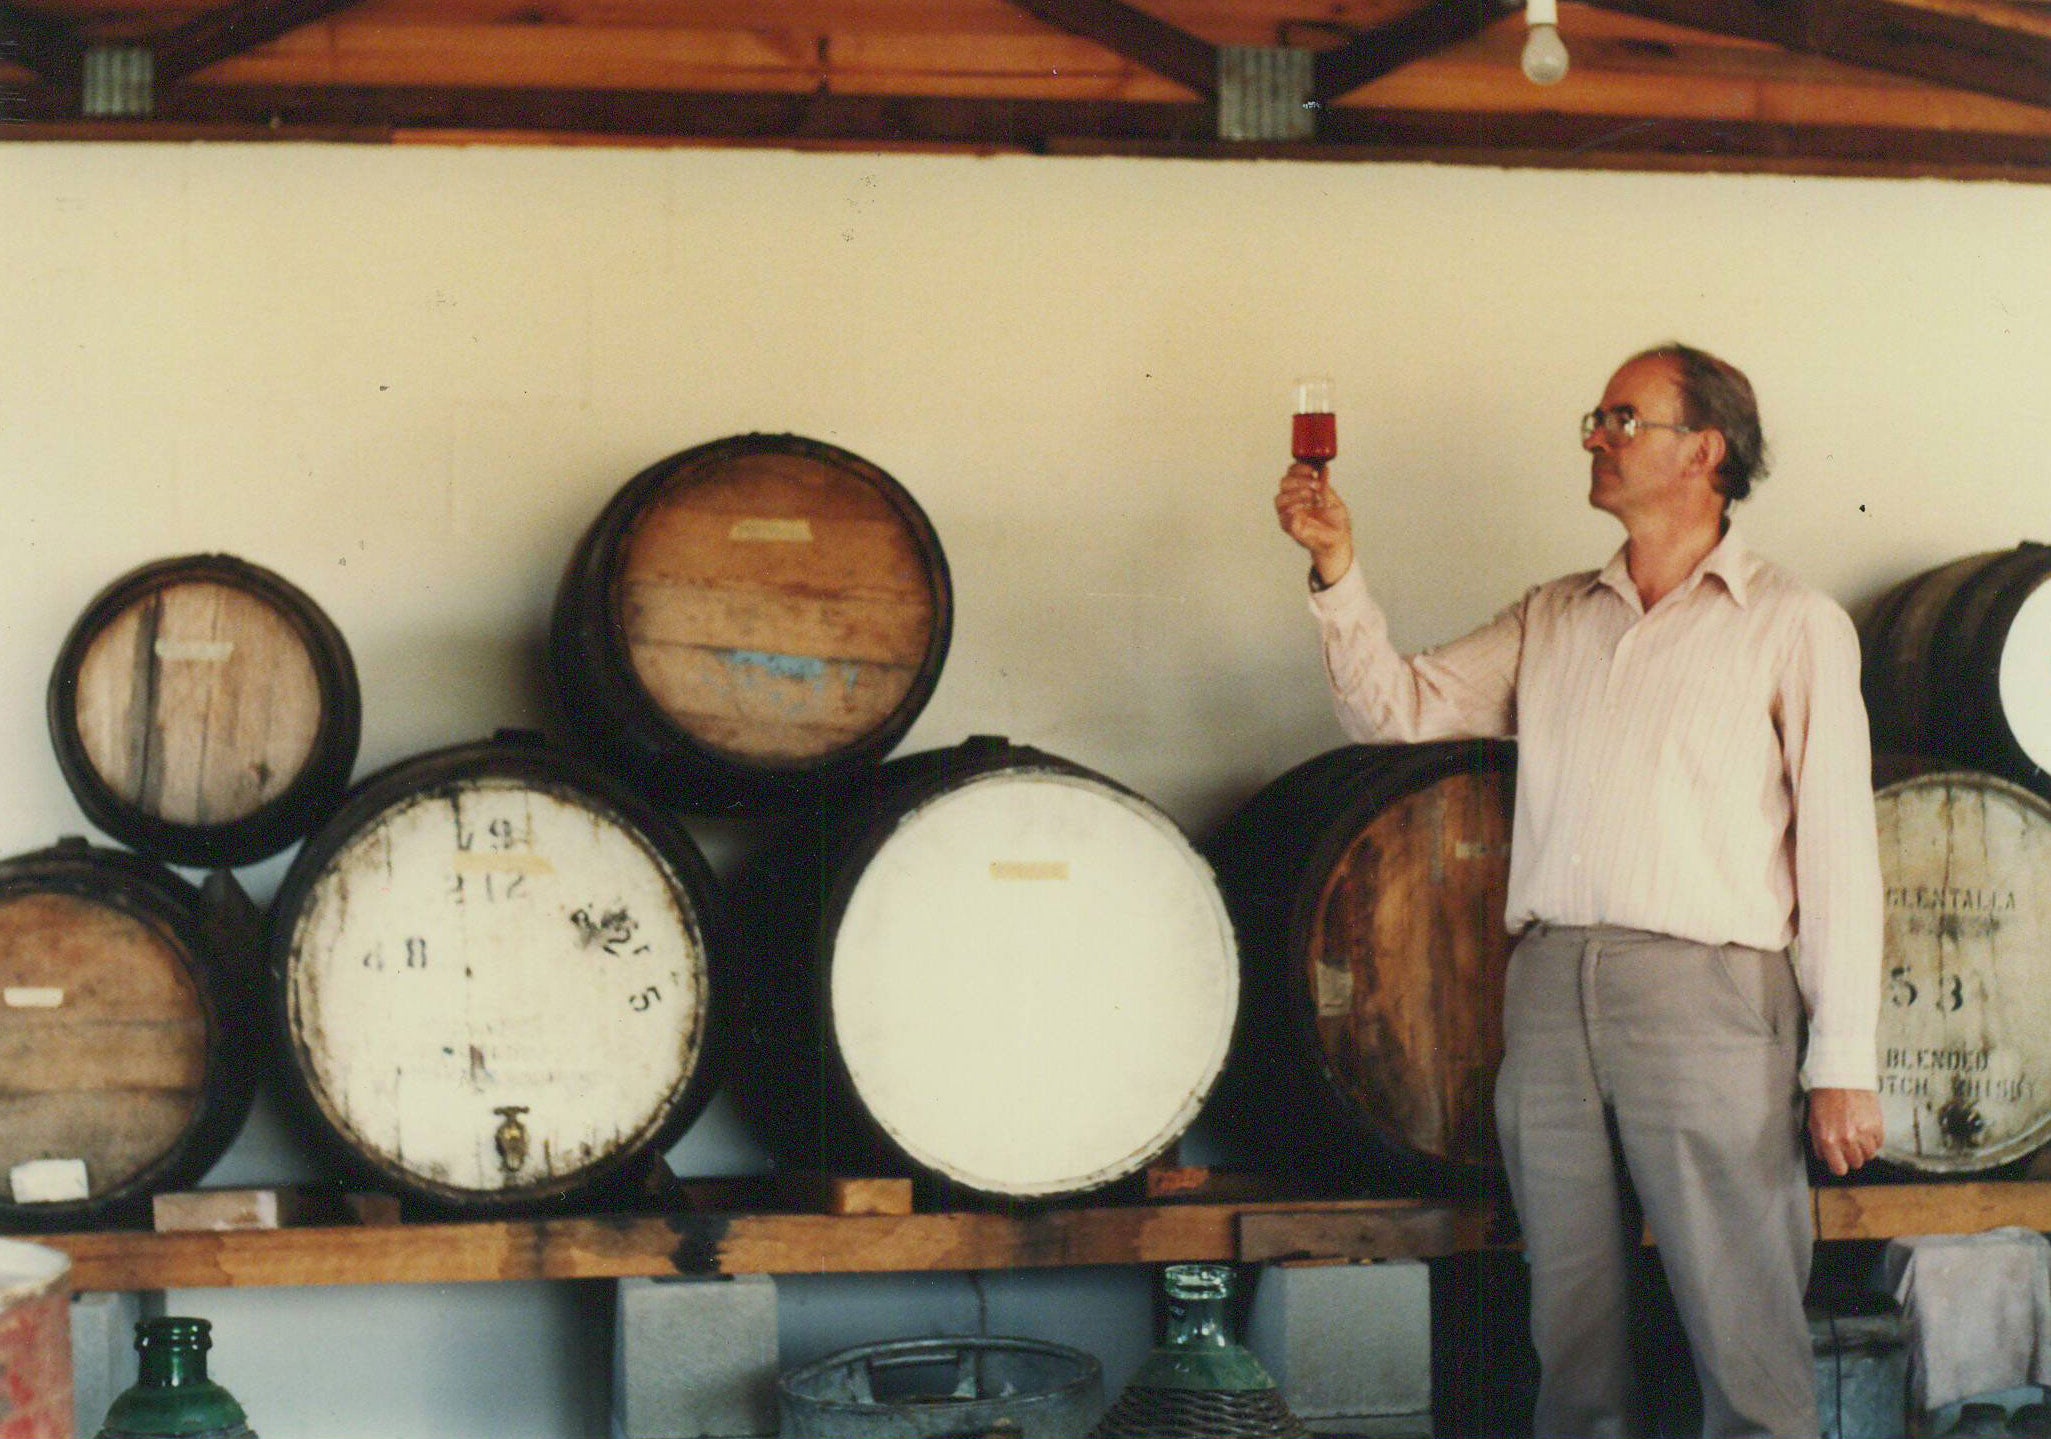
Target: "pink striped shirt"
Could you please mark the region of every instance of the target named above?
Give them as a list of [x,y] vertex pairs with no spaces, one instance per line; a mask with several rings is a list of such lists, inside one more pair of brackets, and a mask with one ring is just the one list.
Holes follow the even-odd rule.
[[1359,741],[1410,742],[1469,736],[1515,736],[1519,757],[1506,921],[1513,932],[1532,922],[1621,925],[1709,943],[1780,949],[1798,937],[1796,969],[1810,1025],[1802,1078],[1808,1087],[1875,1088],[1882,925],[1881,884],[1857,633],[1838,604],[1749,552],[1732,530],[1682,585],[1645,612],[1619,551],[1606,568],[1541,584],[1474,633],[1409,659],[1398,654],[1356,564],[1338,583],[1312,597],[1337,710],[1346,734]]

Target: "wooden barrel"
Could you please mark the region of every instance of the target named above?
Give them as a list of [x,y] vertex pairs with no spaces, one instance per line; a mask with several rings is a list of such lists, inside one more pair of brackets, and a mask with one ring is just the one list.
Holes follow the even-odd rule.
[[51,849],[0,861],[0,1182],[0,1227],[44,1229],[84,1228],[105,1222],[147,1221],[149,1195],[196,1182],[228,1148],[247,1113],[257,1081],[253,927],[238,924],[172,871],[131,854],[68,840]]
[[1862,683],[1877,750],[1933,756],[1949,764],[1999,775],[2051,798],[2051,546],[2027,542],[2014,549],[1971,556],[1916,576],[1883,596],[1861,626],[1864,667]]
[[75,1398],[70,1318],[70,1257],[62,1251],[42,1245],[0,1239],[0,1439],[73,1439]]
[[1875,796],[1886,904],[1885,952],[1880,1032],[1880,1094],[1887,1134],[1880,1158],[1906,1169],[1935,1174],[1981,1171],[2021,1158],[2051,1140],[2051,1083],[2044,1060],[2051,1043],[2051,804],[2019,786],[1985,774],[1961,771],[1926,774],[1882,788]]
[[1220,1112],[1278,1171],[1338,1187],[1395,1193],[1467,1187],[1499,1169],[1491,1096],[1502,1053],[1501,1000],[1511,940],[1504,927],[1516,751],[1507,742],[1460,742],[1409,746],[1348,746],[1299,765],[1263,788],[1205,841],[1241,935],[1246,995],[1245,1018]]
[[1170,1147],[1193,1121],[1226,1061],[1238,1000],[1237,962],[1232,929],[1209,868],[1171,820],[1131,791],[1068,761],[998,739],[891,760],[850,800],[834,826],[758,861],[743,879],[751,964],[732,1080],[743,1112],[786,1164],[845,1172],[913,1173],[964,1197],[1037,1202],[1083,1194],[1135,1173]]
[[463,1212],[502,1213],[602,1202],[688,1127],[712,1095],[714,881],[689,834],[601,773],[536,741],[507,737],[410,758],[364,781],[295,858],[272,907],[268,947],[291,1093],[315,1136],[353,1174],[429,1204]]
[[347,788],[360,733],[360,704],[353,661],[339,632],[308,596],[275,574],[230,556],[173,558],[141,567],[115,581],[88,605],[60,649],[48,695],[48,722],[60,769],[85,814],[112,838],[169,863],[206,867],[254,863],[299,839],[329,813]]
[[607,764],[671,803],[708,808],[786,803],[814,798],[883,759],[918,716],[937,683],[951,633],[952,587],[937,535],[909,492],[873,464],[837,447],[793,436],[748,435],[702,445],[652,466],[623,487],[580,540],[558,593],[550,641],[551,674],[562,724]]

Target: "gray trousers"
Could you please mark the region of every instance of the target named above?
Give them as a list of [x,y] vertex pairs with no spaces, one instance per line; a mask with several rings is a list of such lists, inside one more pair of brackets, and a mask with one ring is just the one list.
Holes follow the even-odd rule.
[[1510,960],[1505,999],[1506,1051],[1495,1094],[1499,1133],[1531,1271],[1533,1336],[1541,1364],[1536,1439],[1614,1439],[1627,1434],[1632,1389],[1626,1308],[1629,1264],[1641,1238],[1622,1183],[1626,1178],[1650,1226],[1693,1353],[1703,1394],[1705,1439],[1815,1439],[1819,1431],[1812,1353],[1803,1307],[1813,1242],[1798,1069],[1801,1001],[1787,953],[1700,944],[1633,930],[1538,925],[1525,934]]

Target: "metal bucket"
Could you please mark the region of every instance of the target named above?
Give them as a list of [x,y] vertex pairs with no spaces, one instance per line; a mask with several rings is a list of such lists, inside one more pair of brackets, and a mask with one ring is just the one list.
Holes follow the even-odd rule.
[[11,1439],[73,1439],[75,1431],[68,1279],[72,1262],[65,1252],[36,1244],[0,1239],[0,1377],[0,1433]]
[[1070,1347],[1024,1338],[964,1337],[893,1341],[849,1349],[788,1372],[778,1379],[782,1439],[980,1439],[994,1430],[1028,1439],[1083,1439],[1103,1406],[1102,1367],[1095,1357]]

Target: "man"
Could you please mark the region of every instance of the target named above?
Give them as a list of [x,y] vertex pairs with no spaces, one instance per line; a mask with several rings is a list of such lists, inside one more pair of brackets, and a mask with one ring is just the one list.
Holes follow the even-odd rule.
[[1532,1329],[1542,1368],[1535,1429],[1541,1439],[1623,1435],[1628,1425],[1627,1267],[1638,1240],[1630,1195],[1651,1225],[1703,1383],[1704,1435],[1816,1439],[1819,1421],[1803,1302],[1813,1241],[1801,1124],[1826,1167],[1839,1176],[1869,1161],[1883,1142],[1875,1054],[1881,943],[1881,891],[1857,637],[1842,608],[1746,550],[1727,515],[1764,471],[1764,447],[1750,382],[1726,362],[1676,343],[1635,356],[1616,372],[1581,431],[1591,462],[1590,503],[1621,521],[1627,539],[1606,568],[1540,585],[1475,633],[1410,659],[1398,655],[1356,565],[1348,512],[1317,471],[1299,463],[1283,478],[1275,505],[1284,531],[1308,550],[1328,675],[1342,724],[1354,739],[1411,742],[1460,736],[1516,736],[1520,748],[1506,921],[1520,935],[1505,983],[1506,1052],[1495,1092],[1498,1130],[1532,1275]]

